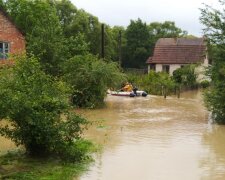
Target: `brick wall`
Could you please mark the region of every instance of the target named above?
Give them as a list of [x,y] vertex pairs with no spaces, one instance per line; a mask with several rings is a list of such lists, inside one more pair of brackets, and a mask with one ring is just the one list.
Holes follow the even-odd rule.
[[10,45],[9,54],[19,54],[25,52],[25,39],[21,32],[20,32],[12,22],[12,21],[8,19],[8,17],[4,15],[4,13],[0,11],[0,41],[3,42],[8,42]]

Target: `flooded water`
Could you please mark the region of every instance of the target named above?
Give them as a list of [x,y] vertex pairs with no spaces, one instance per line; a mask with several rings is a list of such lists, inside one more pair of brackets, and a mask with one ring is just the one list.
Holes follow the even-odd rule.
[[[136,98],[108,96],[106,100],[106,108],[97,110],[80,110],[79,113],[91,120],[93,123],[92,127],[87,131],[85,136],[102,146],[102,150],[94,155],[95,161],[90,167],[89,171],[85,173],[78,179],[83,180],[225,180],[225,126],[219,126],[208,123],[208,113],[204,107],[201,95],[201,92],[193,91],[182,94],[181,98],[171,97],[165,98],[154,96],[149,96],[145,98],[140,97]],[[4,153],[17,147],[9,140],[0,136],[0,154]]]
[[169,97],[165,99],[155,96],[149,96],[146,98],[132,98],[108,96],[106,100],[107,104],[106,108],[98,110],[85,110],[78,112],[95,122],[86,134],[86,137],[102,145],[102,151],[95,155],[95,163],[92,164],[89,171],[79,178],[82,180],[182,180],[225,180],[225,126],[219,126],[208,123],[208,113],[204,107],[200,92],[195,91],[182,94],[182,98],[178,99],[175,97]]

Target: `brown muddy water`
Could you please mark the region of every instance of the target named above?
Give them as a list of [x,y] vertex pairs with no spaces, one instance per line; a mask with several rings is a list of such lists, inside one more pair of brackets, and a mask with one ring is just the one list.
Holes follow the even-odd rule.
[[103,147],[102,151],[97,153],[94,157],[95,161],[91,166],[88,172],[81,176],[80,180],[225,180],[225,126],[219,126],[208,123],[208,113],[204,107],[201,95],[201,92],[194,91],[183,93],[180,99],[173,97],[168,97],[166,100],[161,97],[153,96],[133,98],[108,96],[106,100],[107,105],[106,108],[97,110],[83,110],[78,112],[95,122],[86,134],[86,137],[102,145]]
[[[106,99],[106,108],[95,110],[79,110],[78,112],[92,121],[93,125],[85,134],[86,137],[103,146],[102,150],[94,155],[95,162],[90,166],[89,171],[84,173],[78,180],[225,180],[225,126],[220,126],[214,125],[208,122],[208,113],[204,107],[200,91],[192,91],[181,94],[181,98],[171,97],[165,98],[157,96],[149,96],[145,98],[140,97],[136,98],[108,96]],[[0,154],[4,153],[16,147],[11,141],[0,136]]]

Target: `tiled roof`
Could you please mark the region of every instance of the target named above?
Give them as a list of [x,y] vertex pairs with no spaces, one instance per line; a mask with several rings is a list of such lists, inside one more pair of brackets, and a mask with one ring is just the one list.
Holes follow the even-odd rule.
[[155,46],[154,52],[152,57],[149,57],[146,63],[151,64],[149,63],[164,64],[188,64],[193,63],[202,62],[205,56],[206,50],[206,46],[203,38],[188,39],[184,38],[162,38],[157,41],[157,42]]

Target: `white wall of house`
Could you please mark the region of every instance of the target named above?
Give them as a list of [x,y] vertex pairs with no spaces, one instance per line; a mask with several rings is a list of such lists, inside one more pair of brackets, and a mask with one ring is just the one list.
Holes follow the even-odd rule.
[[[169,74],[172,75],[173,75],[173,71],[174,71],[182,66],[180,65],[182,64],[168,64],[170,67]],[[162,72],[163,68],[162,69],[163,65],[164,64],[156,64],[156,72]]]
[[156,64],[156,72],[161,72],[162,70],[162,64]]
[[195,69],[195,73],[197,74],[197,82],[201,82],[205,80],[210,81],[210,78],[205,75],[206,69],[209,65],[208,63],[208,59],[206,55],[206,58],[204,59],[204,63],[199,66]]
[[[195,71],[197,75],[197,81],[200,82],[204,80],[206,80],[210,81],[210,79],[209,78],[205,76],[205,71],[209,64],[208,63],[208,58],[206,55],[206,58],[205,58],[203,63],[195,69]],[[174,71],[179,68],[183,65],[185,64],[167,64],[171,67],[169,69],[169,73],[172,77]],[[155,71],[156,69],[156,72],[162,72],[163,70],[163,64],[156,64],[155,68],[156,67]],[[148,73],[150,70],[150,65],[148,65]]]
[[179,68],[181,68],[181,64],[171,64],[170,67],[170,73],[168,73],[172,76],[174,71]]

